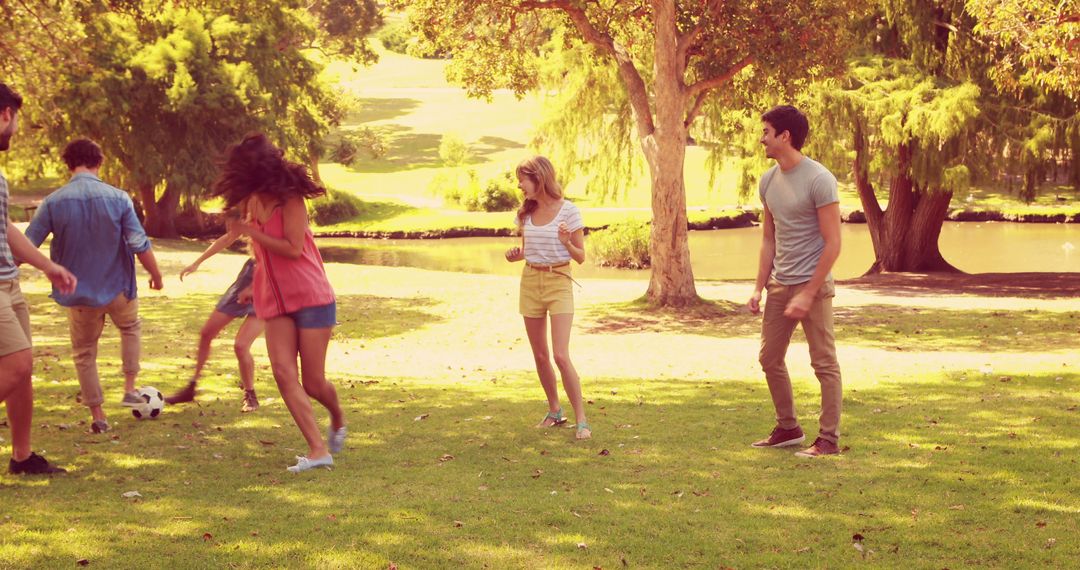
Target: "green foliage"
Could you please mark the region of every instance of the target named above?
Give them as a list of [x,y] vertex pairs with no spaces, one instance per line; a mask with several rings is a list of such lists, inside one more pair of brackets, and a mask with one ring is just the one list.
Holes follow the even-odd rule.
[[317,225],[324,226],[343,222],[354,218],[361,214],[364,208],[363,201],[350,194],[333,189],[328,189],[326,194],[307,202],[308,213],[311,220]]
[[382,27],[376,36],[386,49],[398,53],[426,59],[437,59],[444,57],[429,43],[416,36],[410,24],[406,21],[394,21]]
[[459,167],[465,164],[472,158],[472,154],[467,144],[459,136],[452,134],[444,134],[441,138],[438,152],[443,164],[448,167]]
[[433,179],[430,188],[433,194],[442,195],[445,200],[459,204],[469,211],[476,212],[500,212],[513,210],[519,205],[522,199],[516,185],[516,179],[512,173],[505,173],[492,178],[482,185],[476,169],[468,169],[463,180],[459,168],[438,173]]
[[[169,215],[177,209],[194,208],[217,174],[216,161],[225,147],[253,129],[264,131],[295,160],[307,164],[323,152],[322,138],[342,117],[340,95],[317,78],[322,65],[311,49],[368,62],[375,56],[355,34],[380,21],[372,0],[343,0],[248,2],[206,0],[178,3],[166,0],[150,0],[138,3],[66,2],[32,0],[7,9],[26,29],[3,36],[18,39],[11,51],[44,50],[39,44],[56,46],[43,55],[59,61],[60,65],[11,67],[16,83],[34,86],[26,111],[40,129],[33,129],[28,146],[51,158],[73,135],[91,136],[103,146],[113,179],[126,188],[143,192],[143,207]],[[42,18],[56,9],[63,18]]]
[[507,172],[500,176],[493,177],[473,194],[464,197],[463,204],[468,211],[489,212],[499,212],[515,210],[522,201],[522,197],[517,187],[516,179],[513,173]]
[[624,222],[611,225],[605,229],[593,231],[588,236],[587,245],[590,255],[597,265],[631,269],[641,269],[650,267],[649,241],[651,225],[644,222]]
[[373,159],[379,159],[385,155],[389,144],[386,136],[381,132],[370,127],[363,126],[355,130],[343,132],[331,151],[331,156],[335,162],[345,165],[354,165],[359,160],[362,153]]
[[1042,0],[966,0],[965,7],[978,21],[973,31],[994,51],[994,63],[988,74],[1004,91],[1020,95],[1026,89],[1032,87],[1061,93],[1075,100],[1080,98],[1080,51],[1076,48],[1080,39],[1080,14],[1073,3],[1070,11],[1068,2],[1054,2]]

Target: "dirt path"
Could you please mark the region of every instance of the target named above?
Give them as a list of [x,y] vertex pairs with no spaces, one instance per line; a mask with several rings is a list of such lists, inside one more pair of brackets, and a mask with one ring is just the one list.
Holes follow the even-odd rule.
[[[396,336],[332,343],[329,370],[451,383],[499,380],[507,375],[530,375],[534,367],[517,307],[517,278],[438,272],[415,269],[328,264],[328,272],[338,294],[412,299],[433,318],[430,323]],[[732,336],[704,335],[678,330],[618,330],[595,326],[610,304],[630,301],[642,295],[646,284],[634,281],[584,280],[577,294],[578,318],[571,348],[575,363],[583,377],[707,379],[712,380],[758,378],[756,325],[749,315],[735,315]],[[1077,346],[1034,352],[900,352],[876,347],[841,343],[838,350],[847,385],[855,387],[943,370],[968,370],[983,374],[1050,373],[1080,369],[1080,341]],[[854,309],[875,305],[960,309],[1078,311],[1080,300],[1038,293],[1035,278],[1013,279],[1001,277],[993,287],[970,280],[943,293],[934,287],[941,282],[918,279],[866,280],[839,284],[836,307]],[[165,294],[171,297],[192,293],[214,293],[225,290],[243,259],[235,255],[218,256],[205,263],[200,271],[181,284],[174,276],[195,254],[160,248],[158,255],[167,277]],[[702,282],[698,290],[705,298],[743,303],[750,289],[750,283]],[[788,360],[793,377],[809,382],[813,379],[805,344],[796,339]],[[46,282],[32,270],[27,270],[24,288],[32,292],[46,291]],[[1063,278],[1049,288],[1060,293],[1073,281]],[[160,293],[140,291],[144,303],[153,303]],[[994,297],[977,294],[993,289]]]

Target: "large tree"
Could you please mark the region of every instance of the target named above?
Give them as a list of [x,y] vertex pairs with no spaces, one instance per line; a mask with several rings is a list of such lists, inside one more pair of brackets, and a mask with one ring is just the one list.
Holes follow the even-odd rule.
[[867,219],[876,257],[870,271],[955,271],[941,253],[937,241],[954,193],[976,183],[994,185],[1013,173],[1021,173],[1025,180],[1021,196],[1031,197],[1050,165],[1063,155],[1073,157],[1078,149],[1076,105],[1063,96],[1045,92],[1035,81],[1023,80],[1017,69],[1007,82],[1002,77],[1000,51],[973,32],[980,24],[962,3],[944,3],[931,0],[880,0],[855,26],[864,30],[861,53],[849,62],[849,70],[842,79],[824,82],[815,88],[817,107],[827,143],[814,148],[834,164],[848,163]]
[[[46,69],[23,64],[22,79],[30,85],[46,71],[45,88],[37,88],[30,106],[38,137],[54,149],[76,134],[90,136],[101,142],[112,167],[111,177],[135,193],[144,210],[146,230],[153,236],[175,237],[178,210],[198,212],[198,203],[217,172],[215,163],[224,147],[252,129],[266,131],[296,159],[317,164],[325,134],[342,113],[333,90],[318,79],[324,57],[348,57],[364,63],[374,58],[362,35],[380,21],[373,0],[263,1],[196,0],[184,2],[166,0],[58,3],[66,10],[66,18],[42,19],[48,0],[24,0],[18,13],[32,37],[74,37],[54,49],[61,64]],[[24,41],[12,51],[39,49]]]
[[[564,48],[580,42],[588,46],[585,68],[605,86],[604,77],[616,82],[622,93],[614,97],[615,113],[568,123],[596,134],[605,128],[607,137],[632,138],[645,161],[651,178],[653,219],[650,243],[652,273],[646,297],[657,305],[680,306],[698,301],[688,249],[685,189],[683,175],[685,153],[693,124],[704,114],[717,114],[771,92],[775,98],[770,104],[783,102],[783,98],[800,79],[828,75],[842,61],[847,6],[842,2],[825,1],[749,0],[677,2],[673,0],[599,1],[563,0],[391,0],[391,6],[408,11],[412,23],[429,43],[453,58],[448,73],[473,95],[486,96],[499,87],[522,93],[540,87],[545,44],[554,36],[564,38]],[[589,115],[589,110],[569,107],[564,113]],[[612,128],[611,119],[627,121]]]

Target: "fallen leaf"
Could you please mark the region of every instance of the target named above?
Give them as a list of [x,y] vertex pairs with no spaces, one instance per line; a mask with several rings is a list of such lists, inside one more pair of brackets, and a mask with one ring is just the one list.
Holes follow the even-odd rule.
[[430,414],[423,414],[414,418],[414,421],[420,421],[425,419],[429,417]]
[[88,559],[81,559],[77,561],[77,565],[82,566],[86,566],[90,563]]
[[1056,543],[1056,539],[1054,538],[1048,538],[1044,547],[1046,549],[1051,549]]
[[609,493],[614,493],[614,491],[609,488],[606,488],[605,486],[604,491],[605,491]]
[[949,510],[964,510],[965,506],[961,504],[956,504],[958,505],[953,505],[949,507]]
[[478,486],[478,490],[481,491],[486,491],[490,488],[489,487],[485,485],[480,485],[482,486]]
[[587,544],[582,542],[580,543],[578,543],[577,546],[580,549],[587,549]]
[[531,476],[532,478],[537,479],[544,473],[543,469],[536,469]]
[[1048,524],[1044,521],[1037,521],[1035,526],[1038,528],[1045,528],[1047,525]]
[[213,540],[213,536],[211,533],[207,532],[202,535],[203,540],[206,541],[211,541]]
[[131,498],[142,497],[142,495],[137,491],[130,491],[122,493],[122,497],[127,498]]
[[455,520],[454,522],[453,520],[454,527],[459,528],[463,527],[463,522],[461,521]]
[[602,449],[598,454],[598,455],[603,456],[609,456],[610,454],[609,450],[605,449]]
[[387,570],[398,570],[398,568],[396,564],[392,562],[391,562],[388,567]]
[[439,462],[444,462],[449,461],[454,459],[456,458],[452,455],[449,454],[445,454],[438,458]]
[[259,443],[264,445],[265,446],[271,446],[275,445],[275,442],[273,441],[259,439],[258,441]]

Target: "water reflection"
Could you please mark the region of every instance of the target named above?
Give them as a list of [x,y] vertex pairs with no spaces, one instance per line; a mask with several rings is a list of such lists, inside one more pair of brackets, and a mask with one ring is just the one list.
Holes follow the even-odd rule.
[[[992,272],[1080,272],[1080,255],[1073,255],[1072,243],[1080,241],[1080,227],[1075,224],[965,223],[951,222],[943,226],[940,242],[944,257],[962,270],[973,273]],[[439,240],[384,240],[329,238],[317,240],[326,261],[385,266],[403,266],[456,272],[516,275],[520,273],[521,265],[507,263],[503,257],[504,250],[518,243],[518,238],[466,238]],[[754,279],[762,228],[755,227],[742,229],[690,232],[690,247],[695,277],[699,279]],[[874,250],[865,224],[844,224],[842,228],[843,250],[833,272],[837,278],[850,278],[860,276],[872,264]],[[648,270],[633,271],[598,267],[590,261],[574,269],[575,275],[591,278],[648,279]]]

